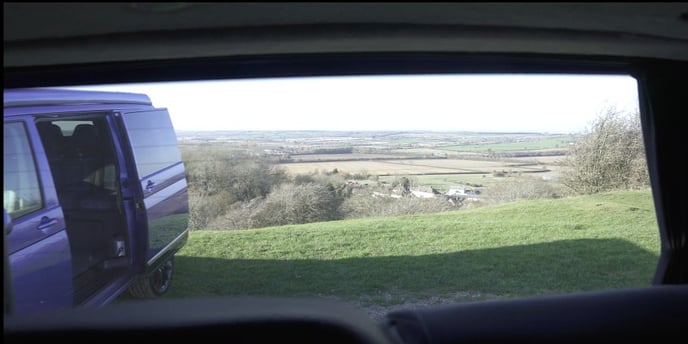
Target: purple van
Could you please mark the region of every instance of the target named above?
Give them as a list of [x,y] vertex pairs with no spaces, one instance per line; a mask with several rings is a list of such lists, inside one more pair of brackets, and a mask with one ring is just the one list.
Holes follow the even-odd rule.
[[112,302],[125,292],[134,297],[149,298],[160,296],[169,289],[173,270],[173,255],[186,243],[188,236],[188,204],[187,183],[175,132],[166,109],[154,107],[148,96],[142,94],[44,89],[4,90],[4,126],[3,197],[5,218],[12,222],[6,225],[5,243],[9,259],[9,300],[14,314],[20,315],[75,307],[98,306]]

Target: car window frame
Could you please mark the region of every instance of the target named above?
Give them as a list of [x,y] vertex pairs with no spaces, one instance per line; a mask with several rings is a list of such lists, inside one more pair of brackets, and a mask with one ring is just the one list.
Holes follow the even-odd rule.
[[[86,85],[101,85],[125,83],[272,78],[316,76],[394,75],[435,74],[595,74],[630,75],[638,80],[641,119],[661,244],[661,252],[653,284],[688,283],[688,249],[684,240],[688,219],[680,215],[680,209],[669,206],[678,199],[674,195],[678,184],[678,194],[688,194],[688,189],[676,171],[671,171],[673,163],[664,158],[657,159],[663,148],[681,140],[681,135],[676,133],[678,126],[664,119],[671,117],[671,108],[686,108],[679,101],[681,92],[687,91],[680,79],[687,67],[686,61],[601,55],[596,56],[563,54],[557,55],[502,53],[409,53],[314,53],[155,60],[49,66],[38,66],[34,68],[12,67],[5,69],[5,88]],[[661,131],[672,133],[661,137],[656,134]],[[670,176],[660,178],[660,172]],[[661,91],[672,91],[663,96]]]

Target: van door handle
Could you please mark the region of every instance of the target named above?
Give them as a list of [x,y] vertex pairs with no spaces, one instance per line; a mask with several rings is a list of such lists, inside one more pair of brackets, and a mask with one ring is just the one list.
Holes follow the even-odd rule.
[[146,190],[150,192],[152,191],[155,185],[154,181],[148,180],[146,186]]
[[46,216],[44,216],[43,218],[42,216],[40,223],[37,228],[39,230],[45,230],[50,228],[58,223],[58,220],[54,218],[52,219]]

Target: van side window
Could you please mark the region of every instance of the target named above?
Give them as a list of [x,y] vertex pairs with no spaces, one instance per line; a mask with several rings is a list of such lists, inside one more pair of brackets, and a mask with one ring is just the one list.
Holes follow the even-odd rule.
[[42,206],[42,200],[36,167],[26,128],[24,124],[20,122],[5,123],[3,136],[4,140],[3,189],[3,205],[13,220],[26,214],[39,210]]
[[177,144],[177,139],[171,122],[166,112],[162,111],[148,112],[132,113],[126,114],[123,118],[128,131],[139,174],[139,178],[144,178],[156,172],[164,169],[181,161],[181,156]]

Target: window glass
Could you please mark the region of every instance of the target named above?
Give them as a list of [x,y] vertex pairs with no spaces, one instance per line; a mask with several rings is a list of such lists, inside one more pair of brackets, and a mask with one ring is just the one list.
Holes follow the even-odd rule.
[[41,208],[42,201],[37,172],[25,125],[19,122],[13,123],[5,123],[3,137],[4,149],[3,172],[3,190],[4,194],[3,201],[4,207],[13,219],[32,212]]
[[78,125],[82,124],[89,125],[93,125],[93,121],[73,120],[67,120],[63,121],[53,121],[52,123],[58,126],[61,130],[63,135],[65,136],[69,136],[73,135],[74,130]]
[[[395,308],[651,285],[659,254],[659,237],[642,138],[636,79],[626,75],[426,75],[284,78],[115,85],[90,88],[148,94],[155,105],[166,107],[174,124],[188,178],[191,233],[187,245],[175,256],[177,267],[170,297],[213,296],[316,296],[344,300],[366,308],[374,317]],[[127,119],[137,159],[143,175],[175,160],[174,137],[154,128],[169,123],[143,112]]]
[[140,179],[145,177],[181,161],[181,156],[177,144],[177,139],[172,124],[166,111],[154,111],[150,112],[127,113],[123,116],[134,154]]

